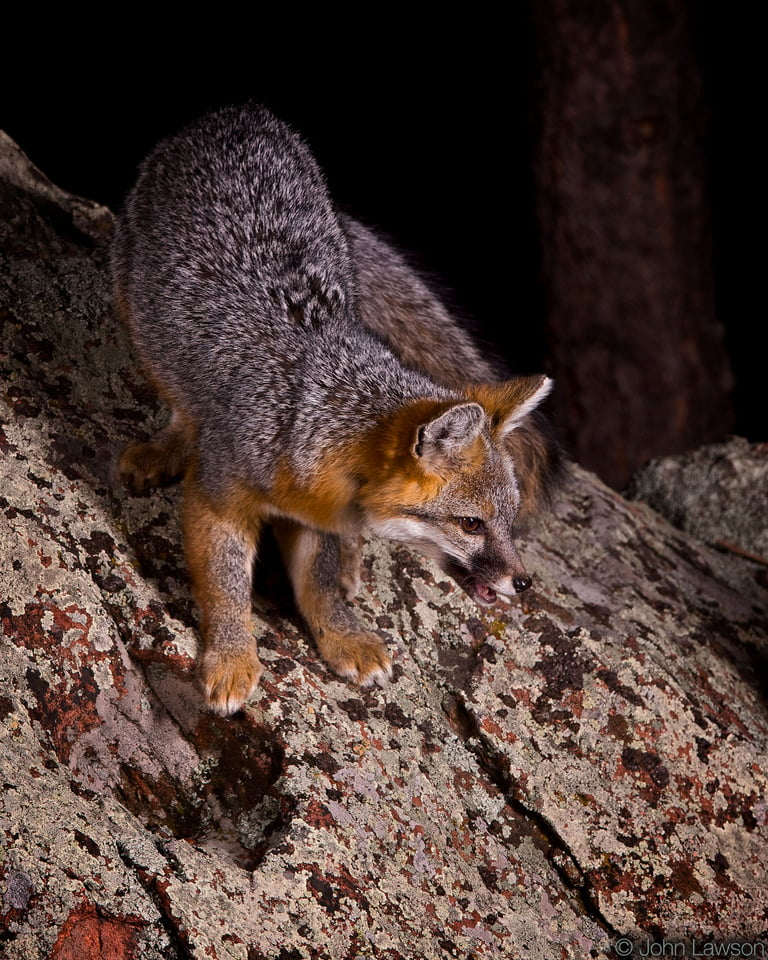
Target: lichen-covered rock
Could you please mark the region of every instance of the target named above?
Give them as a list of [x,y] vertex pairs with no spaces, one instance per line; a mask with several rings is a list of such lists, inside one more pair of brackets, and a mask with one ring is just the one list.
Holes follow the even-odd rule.
[[186,578],[178,528],[179,488],[129,498],[112,480],[113,455],[124,441],[154,432],[164,416],[136,370],[124,333],[112,318],[105,264],[109,212],[56,191],[7,139],[0,141],[0,311],[3,391],[0,442],[0,953],[5,959],[288,960],[365,957],[407,960],[522,957],[545,960],[610,956],[617,937],[755,941],[768,932],[765,660],[768,637],[764,570],[742,558],[719,554],[670,526],[644,505],[629,503],[579,469],[557,508],[521,544],[536,587],[509,605],[481,611],[431,564],[400,549],[368,543],[358,610],[371,627],[385,632],[395,657],[394,678],[387,687],[358,690],[327,671],[297,617],[273,547],[267,541],[255,579],[254,602],[265,672],[260,686],[241,714],[227,720],[206,712],[193,678],[197,619]]
[[724,548],[736,548],[752,554],[768,563],[768,443],[750,443],[742,437],[733,437],[726,442],[708,445],[687,453],[653,460],[633,477],[626,496],[647,503],[679,528],[701,539]]

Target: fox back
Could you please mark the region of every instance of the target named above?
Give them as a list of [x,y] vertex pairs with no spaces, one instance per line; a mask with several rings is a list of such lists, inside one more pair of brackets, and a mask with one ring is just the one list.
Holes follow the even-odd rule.
[[113,266],[119,295],[128,301],[133,335],[145,364],[172,403],[188,411],[200,432],[199,454],[208,480],[215,487],[241,472],[259,486],[271,483],[278,452],[289,452],[295,469],[312,468],[321,449],[361,430],[360,410],[373,402],[391,406],[434,389],[403,369],[390,350],[355,321],[355,276],[347,239],[330,201],[321,173],[300,138],[262,108],[249,107],[224,110],[162,144],[145,162],[117,229],[113,250]]

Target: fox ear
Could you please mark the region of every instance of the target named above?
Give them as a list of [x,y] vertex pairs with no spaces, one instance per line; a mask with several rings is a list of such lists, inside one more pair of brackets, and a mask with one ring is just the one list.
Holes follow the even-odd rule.
[[518,427],[522,421],[542,403],[549,394],[554,384],[550,377],[542,375],[523,376],[500,384],[484,385],[474,388],[471,393],[484,407],[490,419],[493,432],[502,439]]
[[419,427],[416,441],[412,449],[415,456],[421,459],[424,467],[432,472],[439,473],[455,467],[468,447],[479,435],[486,419],[485,412],[478,402],[456,404],[435,418]]

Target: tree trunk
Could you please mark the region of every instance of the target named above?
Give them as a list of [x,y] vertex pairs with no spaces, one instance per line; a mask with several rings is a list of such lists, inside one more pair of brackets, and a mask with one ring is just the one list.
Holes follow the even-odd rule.
[[567,451],[613,486],[622,490],[634,470],[654,456],[680,452],[724,437],[732,427],[731,371],[715,306],[706,175],[704,110],[697,66],[689,45],[685,2],[674,0],[650,4],[636,0],[608,0],[586,4],[540,0],[533,5],[540,60],[540,125],[536,158],[543,273],[548,300],[547,315],[550,367],[557,381],[555,412]]

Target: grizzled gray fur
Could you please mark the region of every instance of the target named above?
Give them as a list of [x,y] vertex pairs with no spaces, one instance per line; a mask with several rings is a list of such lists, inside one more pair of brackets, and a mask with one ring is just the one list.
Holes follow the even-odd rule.
[[[329,197],[323,176],[301,138],[261,106],[228,107],[162,143],[144,162],[117,229],[113,250],[113,269],[120,292],[129,301],[143,359],[177,401],[199,421],[202,477],[211,490],[219,489],[227,469],[269,482],[276,451],[291,451],[294,467],[302,472],[314,465],[318,451],[359,431],[358,399],[376,398],[383,411],[411,398],[435,394],[435,386],[408,372],[380,340],[362,330],[356,314],[356,276],[347,235]],[[363,226],[346,221],[358,243],[376,242]]]
[[341,599],[354,593],[357,580],[356,534],[364,530],[429,553],[482,604],[528,588],[530,582],[514,545],[513,527],[522,503],[539,503],[556,471],[557,451],[536,417],[552,381],[541,375],[500,382],[469,335],[401,255],[377,233],[335,210],[320,170],[300,137],[262,107],[247,104],[208,115],[159,145],[143,164],[116,230],[112,260],[117,307],[128,322],[145,367],[172,412],[170,423],[153,442],[131,444],[121,456],[121,477],[138,488],[184,474],[183,518],[185,554],[201,614],[203,688],[212,708],[226,715],[240,708],[261,677],[250,607],[250,575],[262,525],[270,522],[280,544],[299,607],[326,661],[339,675],[366,685],[389,677],[392,663],[380,636],[363,630]]

